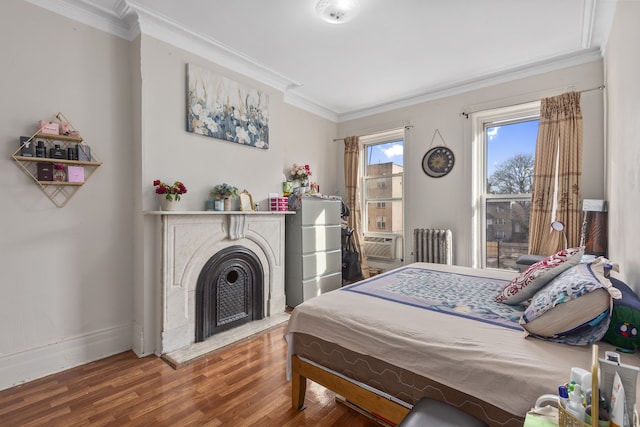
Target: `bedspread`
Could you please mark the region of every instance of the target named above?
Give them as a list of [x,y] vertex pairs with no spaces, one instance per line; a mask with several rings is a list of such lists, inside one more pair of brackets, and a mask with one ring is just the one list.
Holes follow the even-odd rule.
[[[285,334],[289,347],[288,364],[294,351],[291,335],[298,332],[317,337],[363,355],[370,356],[431,379],[454,389],[462,391],[515,415],[522,417],[533,405],[538,396],[548,393],[557,393],[558,385],[567,382],[572,366],[589,369],[591,364],[591,347],[572,346],[544,341],[525,336],[524,332],[482,321],[403,303],[354,291],[358,284],[313,298],[296,307],[291,316]],[[479,270],[463,267],[423,263],[410,264],[411,269],[428,269],[473,276],[480,274],[503,282],[516,276],[516,272]],[[640,357],[626,354],[622,356],[623,363],[640,366]],[[600,346],[601,357],[607,350],[616,351],[612,346],[602,342]],[[403,267],[390,275],[402,272]]]

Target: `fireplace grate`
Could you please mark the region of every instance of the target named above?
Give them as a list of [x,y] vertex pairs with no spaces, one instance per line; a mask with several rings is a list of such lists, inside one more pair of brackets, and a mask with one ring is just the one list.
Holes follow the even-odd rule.
[[263,293],[263,270],[259,259],[252,251],[242,246],[231,246],[215,254],[205,265],[199,276],[196,288],[196,310],[195,341],[200,342],[217,333],[236,327],[253,320],[258,320],[264,318],[263,309],[264,304]]

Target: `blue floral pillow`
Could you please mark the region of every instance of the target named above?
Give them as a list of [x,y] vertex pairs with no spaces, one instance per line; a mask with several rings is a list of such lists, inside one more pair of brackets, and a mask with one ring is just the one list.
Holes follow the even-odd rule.
[[543,288],[534,294],[529,305],[523,314],[520,323],[529,334],[536,337],[558,342],[574,345],[587,345],[601,340],[609,327],[612,304],[612,293],[616,296],[620,295],[611,285],[610,281],[597,272],[597,263],[595,270],[592,264],[578,264],[560,274]]

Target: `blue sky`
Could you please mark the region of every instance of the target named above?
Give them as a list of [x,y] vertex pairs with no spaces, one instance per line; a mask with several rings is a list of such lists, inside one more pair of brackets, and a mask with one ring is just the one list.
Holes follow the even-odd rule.
[[487,129],[488,142],[487,147],[487,158],[488,178],[495,171],[498,166],[517,154],[528,154],[535,155],[535,149],[538,125],[538,120],[503,125]]
[[[535,154],[535,149],[538,125],[538,120],[522,122],[498,126],[488,129],[488,141],[487,154],[488,176],[492,174],[498,166],[517,154]],[[371,146],[368,152],[369,158],[367,163],[374,164],[392,162],[398,165],[403,165],[403,146],[402,141]]]
[[403,141],[398,141],[377,145],[371,146],[367,153],[371,156],[368,160],[368,164],[375,164],[392,162],[398,165],[403,165]]

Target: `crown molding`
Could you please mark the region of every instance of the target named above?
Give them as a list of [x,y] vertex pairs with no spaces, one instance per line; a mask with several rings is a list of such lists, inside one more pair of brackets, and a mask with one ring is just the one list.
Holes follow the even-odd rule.
[[[583,49],[546,60],[524,64],[516,68],[500,70],[480,78],[454,82],[432,88],[418,95],[384,101],[377,105],[357,110],[340,113],[329,107],[296,93],[302,84],[213,39],[198,34],[161,15],[153,13],[137,4],[135,0],[27,0],[28,2],[58,14],[78,21],[103,31],[131,41],[141,34],[148,35],[189,52],[283,92],[284,102],[334,122],[340,123],[482,88],[601,59],[608,31],[607,23],[615,8],[615,0],[584,0],[582,43]],[[605,14],[607,22],[602,23],[598,16]],[[605,1],[614,3],[604,5]],[[603,48],[591,47],[599,45]]]
[[336,112],[317,103],[295,92],[296,87],[288,88],[284,93],[284,102],[288,104],[304,110],[331,121],[337,123],[339,118]]
[[224,67],[284,92],[288,89],[301,86],[301,84],[269,68],[250,57],[234,50],[216,40],[198,34],[161,15],[153,13],[137,5],[133,2],[128,2],[129,6],[136,12],[142,34],[147,35],[202,57]]
[[545,60],[524,64],[516,68],[507,69],[488,74],[480,78],[454,82],[443,86],[433,88],[419,95],[385,102],[373,107],[345,113],[337,115],[339,123],[390,111],[467,92],[549,72],[556,71],[570,67],[601,60],[602,54],[599,48],[593,48],[580,50]]
[[60,15],[83,23],[97,29],[130,41],[139,35],[139,30],[135,24],[135,20],[130,15],[130,11],[124,0],[103,0],[91,2],[87,0],[26,0],[27,2],[35,5]]

